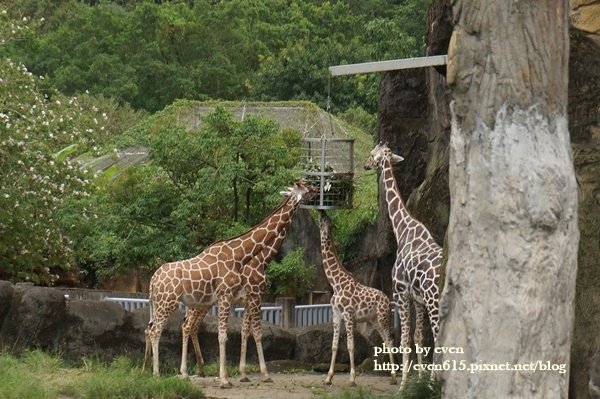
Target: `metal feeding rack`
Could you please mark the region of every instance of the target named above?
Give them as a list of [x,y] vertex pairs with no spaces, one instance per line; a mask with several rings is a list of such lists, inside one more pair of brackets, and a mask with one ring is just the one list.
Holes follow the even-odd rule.
[[318,209],[343,209],[352,208],[354,166],[353,159],[353,153],[354,139],[331,138],[323,136],[319,138],[303,138],[302,151],[302,176],[306,183],[310,184],[319,190],[319,194],[309,203],[302,205],[303,208]]

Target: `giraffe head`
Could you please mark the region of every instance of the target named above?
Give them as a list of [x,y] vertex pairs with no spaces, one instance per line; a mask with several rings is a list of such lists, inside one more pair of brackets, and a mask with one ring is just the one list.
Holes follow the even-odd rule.
[[398,155],[392,153],[387,143],[383,143],[379,142],[371,152],[369,157],[364,166],[365,169],[372,169],[381,168],[385,160],[389,159],[392,165],[400,162],[404,160],[404,158]]
[[322,238],[329,238],[331,235],[331,231],[333,226],[333,222],[332,221],[324,210],[319,210],[319,227],[321,234]]
[[300,181],[296,181],[292,186],[281,192],[284,197],[290,197],[291,201],[295,204],[302,204],[310,202],[311,200],[319,194],[319,190],[311,185],[307,185]]

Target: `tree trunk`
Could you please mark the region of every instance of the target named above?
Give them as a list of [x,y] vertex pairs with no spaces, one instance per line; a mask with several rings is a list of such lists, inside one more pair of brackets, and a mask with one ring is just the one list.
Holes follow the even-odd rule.
[[[451,213],[449,222],[447,275],[441,305],[442,324],[437,347],[460,347],[464,354],[442,354],[435,362],[460,369],[444,371],[444,398],[486,398],[567,397],[569,355],[574,314],[574,297],[579,235],[577,225],[577,190],[567,122],[568,57],[569,49],[567,1],[455,0],[453,4],[455,26],[450,45],[447,79],[453,91],[450,166]],[[506,367],[524,370],[489,371]]]

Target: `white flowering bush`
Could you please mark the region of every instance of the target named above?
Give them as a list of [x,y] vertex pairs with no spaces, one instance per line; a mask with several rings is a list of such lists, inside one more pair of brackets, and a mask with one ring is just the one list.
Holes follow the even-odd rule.
[[[39,82],[43,78],[34,76],[24,66],[2,57],[0,64],[0,277],[18,281],[31,281],[41,284],[52,284],[59,270],[68,270],[73,264],[71,242],[57,219],[60,211],[68,199],[89,197],[90,175],[73,159],[91,146],[95,131],[103,129],[103,112],[82,106],[76,98],[68,98],[55,92],[42,92]],[[0,10],[0,41],[3,45],[12,37],[27,29],[27,19],[17,20],[9,18],[5,11]]]

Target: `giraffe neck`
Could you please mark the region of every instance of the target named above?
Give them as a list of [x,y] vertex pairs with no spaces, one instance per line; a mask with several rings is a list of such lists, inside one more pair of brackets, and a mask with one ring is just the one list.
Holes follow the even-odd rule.
[[392,165],[389,158],[383,161],[382,176],[385,192],[385,197],[388,207],[388,212],[397,242],[400,243],[402,233],[410,224],[413,220],[405,206],[400,194],[395,178],[393,174]]
[[335,291],[339,290],[338,281],[342,276],[350,276],[353,280],[353,277],[349,271],[342,265],[337,256],[330,234],[321,230],[321,248],[323,267],[327,278],[330,284]]
[[264,266],[272,260],[278,252],[286,235],[288,229],[286,226],[275,239],[272,243],[266,245],[260,253],[255,257],[251,259],[248,263],[244,265],[244,268],[253,269],[262,272],[264,268]]
[[293,216],[298,207],[298,202],[289,197],[267,217],[252,229],[238,237],[223,241],[223,244],[227,245],[233,253],[233,259],[243,265],[249,262],[275,241],[282,231],[288,227],[291,222]]

